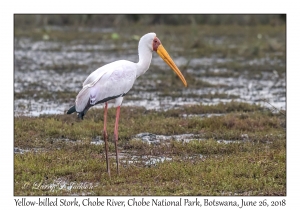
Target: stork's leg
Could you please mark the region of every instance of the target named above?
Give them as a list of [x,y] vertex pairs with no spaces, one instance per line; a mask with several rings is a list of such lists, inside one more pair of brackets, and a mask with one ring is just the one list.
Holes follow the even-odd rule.
[[120,111],[120,106],[117,107],[116,116],[115,126],[114,133],[115,144],[116,156],[117,170],[118,176],[119,174],[119,163],[118,150],[117,146],[118,138],[118,126]]
[[107,136],[108,138],[106,127],[107,129],[107,102],[105,103],[104,116],[104,123],[103,136],[105,143],[106,160],[107,171],[110,178],[110,169],[109,165],[108,152],[108,143]]

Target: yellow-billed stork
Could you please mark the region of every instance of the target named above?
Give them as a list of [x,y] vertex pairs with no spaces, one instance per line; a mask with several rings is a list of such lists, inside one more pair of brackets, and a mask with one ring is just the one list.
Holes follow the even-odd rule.
[[115,99],[115,106],[117,107],[116,114],[116,118],[114,132],[115,147],[116,153],[117,172],[119,175],[119,161],[117,145],[118,141],[118,125],[121,105],[124,97],[132,87],[136,79],[148,70],[151,62],[153,51],[157,52],[160,57],[170,66],[179,77],[185,86],[187,86],[187,82],[182,74],[159,40],[155,33],[148,33],[141,37],[138,47],[139,61],[138,63],[131,62],[126,60],[121,60],[110,63],[99,68],[90,74],[84,82],[82,90],[79,93],[76,98],[75,105],[68,110],[67,114],[70,114],[74,112],[78,112],[78,117],[82,119],[90,107],[100,103],[105,103],[104,114],[104,122],[103,137],[105,141],[106,160],[107,170],[110,177],[110,171],[108,155],[108,149],[106,125],[107,119],[107,102],[110,100]]

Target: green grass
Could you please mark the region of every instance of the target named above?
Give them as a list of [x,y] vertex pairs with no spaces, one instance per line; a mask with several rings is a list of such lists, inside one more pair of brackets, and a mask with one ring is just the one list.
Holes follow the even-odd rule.
[[[281,113],[273,113],[263,107],[242,103],[231,102],[227,104],[221,103],[215,106],[193,105],[163,112],[134,107],[122,107],[119,129],[119,151],[122,153],[120,175],[117,177],[114,156],[113,134],[115,110],[111,108],[108,113],[108,127],[111,173],[111,180],[107,175],[106,170],[104,146],[91,144],[91,140],[102,135],[103,123],[103,109],[91,109],[83,121],[77,119],[75,115],[48,115],[37,117],[15,117],[14,126],[14,147],[29,150],[23,154],[14,154],[14,195],[21,195],[286,195],[286,149],[285,116]],[[135,135],[143,132],[165,135],[192,133],[205,140],[193,140],[187,143],[181,141],[169,140],[157,145],[151,145],[134,139]],[[147,165],[143,160],[154,157],[167,157],[172,159],[153,165]],[[222,113],[223,115],[211,117],[202,117],[198,115],[207,113]],[[56,186],[69,186],[73,185],[73,189],[68,190],[64,187],[50,190],[49,186]],[[219,139],[238,141],[229,144],[217,143]],[[244,142],[243,134],[248,134],[248,138]],[[131,163],[133,155],[138,161]],[[184,117],[190,114],[194,116]]]

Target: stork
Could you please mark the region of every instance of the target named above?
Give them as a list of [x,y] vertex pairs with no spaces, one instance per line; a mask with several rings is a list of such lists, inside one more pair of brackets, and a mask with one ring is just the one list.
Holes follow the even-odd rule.
[[102,134],[105,142],[106,161],[107,171],[110,178],[110,170],[108,154],[108,144],[106,127],[107,119],[107,111],[108,101],[115,99],[116,112],[116,116],[114,132],[115,149],[116,155],[117,172],[119,176],[119,170],[118,141],[118,128],[120,112],[120,107],[124,97],[132,87],[136,79],[148,70],[152,59],[152,52],[155,51],[171,68],[179,77],[183,83],[185,87],[187,87],[187,83],[184,77],[158,38],[155,33],[148,33],[141,37],[138,46],[139,61],[136,63],[125,60],[116,61],[105,65],[99,68],[90,74],[83,83],[83,87],[76,98],[75,105],[68,110],[67,114],[70,114],[74,112],[78,112],[78,118],[83,119],[90,107],[94,106],[101,103],[104,103],[104,126]]

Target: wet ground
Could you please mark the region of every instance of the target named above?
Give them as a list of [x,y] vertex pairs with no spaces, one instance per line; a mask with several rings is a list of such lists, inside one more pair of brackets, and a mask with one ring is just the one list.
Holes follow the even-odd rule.
[[[172,141],[175,141],[183,143],[188,143],[192,141],[204,141],[208,139],[201,138],[197,135],[192,134],[170,135],[171,136],[165,135],[158,135],[151,133],[140,133],[132,137],[132,141],[142,142],[151,145],[151,144],[156,145],[170,145]],[[169,156],[163,155],[164,156],[150,155],[145,155],[137,154],[136,155],[137,151],[130,151],[124,150],[118,155],[123,165],[127,165],[131,164],[138,165],[149,167],[154,166],[165,161],[170,161],[175,157],[169,154]],[[40,152],[44,152],[47,150],[39,148],[23,149],[14,146],[14,154],[23,154],[27,152],[33,152],[35,153]],[[244,139],[240,141],[236,140],[217,140],[218,143],[223,144],[240,143],[248,140],[248,134],[243,134],[240,136]],[[100,145],[104,144],[104,142],[100,136],[96,136],[91,142],[91,144],[96,145]],[[205,155],[199,154],[193,154],[184,158],[191,159],[205,159]],[[72,144],[79,144],[84,143],[80,140],[74,141],[67,139],[57,139],[57,141],[61,141]],[[115,154],[112,150],[110,154],[109,153],[110,158],[115,158]]]
[[[265,53],[260,53],[256,56],[255,52],[250,56],[245,56],[240,52],[236,55],[224,56],[224,53],[213,52],[206,55],[197,54],[197,49],[182,44],[178,46],[170,41],[164,45],[188,81],[188,88],[184,88],[179,79],[175,77],[172,71],[157,55],[153,55],[153,59],[149,70],[144,75],[137,79],[133,88],[123,100],[123,106],[143,106],[149,109],[164,110],[190,104],[217,104],[221,102],[229,102],[233,100],[243,102],[260,104],[269,108],[286,109],[286,76],[285,51],[275,49],[277,45],[286,43],[283,37],[279,36],[274,38],[269,43],[271,52]],[[76,38],[69,41],[65,41],[58,39],[53,39],[46,33],[39,39],[28,36],[15,36],[14,43],[14,60],[15,64],[14,73],[14,116],[21,115],[39,116],[41,114],[63,114],[74,104],[75,98],[81,88],[82,83],[89,74],[100,66],[116,60],[124,59],[137,62],[138,58],[137,51],[138,35],[132,37],[127,34],[125,40],[105,39],[93,40]],[[221,44],[225,48],[232,49],[241,48],[235,42],[235,37],[225,35],[221,37],[203,37],[203,42],[210,43],[217,49]],[[109,37],[113,30],[109,29],[101,31],[87,30],[91,33],[104,33]],[[60,31],[65,29],[53,27],[52,31]],[[265,36],[261,35],[257,37],[258,41]]]

